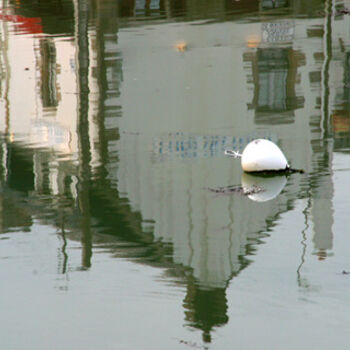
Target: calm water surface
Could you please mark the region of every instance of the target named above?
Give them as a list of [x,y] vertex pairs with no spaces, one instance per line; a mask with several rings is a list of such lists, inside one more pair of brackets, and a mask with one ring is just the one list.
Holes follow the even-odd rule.
[[[348,349],[350,266],[349,250],[350,114],[350,16],[347,12],[350,1],[339,0],[155,1],[49,0],[42,2],[2,0],[0,6],[0,271],[1,348],[9,350],[80,349]],[[280,146],[293,167],[304,169],[306,173],[264,178],[243,174],[239,161],[224,156],[225,148],[240,150],[255,137],[269,138]],[[253,186],[263,187],[266,191],[245,196],[239,193],[215,193],[209,190],[224,186]]]

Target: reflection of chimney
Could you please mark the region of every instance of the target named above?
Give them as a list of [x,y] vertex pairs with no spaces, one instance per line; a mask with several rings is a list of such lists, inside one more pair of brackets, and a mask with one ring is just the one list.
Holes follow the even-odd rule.
[[188,321],[190,326],[203,330],[203,341],[207,343],[211,342],[211,332],[212,328],[224,325],[228,322],[227,310],[228,308],[225,288],[206,289],[202,289],[192,281],[188,281],[187,294],[184,300],[185,316],[186,321]]
[[132,16],[134,15],[135,5],[135,0],[120,0],[119,3],[119,12],[121,17],[127,17]]

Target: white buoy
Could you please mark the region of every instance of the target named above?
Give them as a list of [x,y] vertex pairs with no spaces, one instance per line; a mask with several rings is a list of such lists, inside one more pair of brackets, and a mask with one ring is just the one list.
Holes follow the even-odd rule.
[[241,156],[241,161],[242,169],[246,172],[278,171],[287,170],[289,167],[287,160],[282,152],[277,145],[270,141],[265,139],[257,139],[250,142],[245,148]]

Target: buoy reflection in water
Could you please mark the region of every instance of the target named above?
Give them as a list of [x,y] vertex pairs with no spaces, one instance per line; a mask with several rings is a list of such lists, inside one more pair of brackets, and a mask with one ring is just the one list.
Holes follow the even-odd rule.
[[253,188],[258,188],[262,190],[248,195],[251,200],[259,202],[265,202],[270,200],[278,196],[285,186],[287,182],[287,177],[284,175],[275,175],[271,176],[263,175],[254,175],[246,173],[243,173],[241,179],[242,188],[246,190]]

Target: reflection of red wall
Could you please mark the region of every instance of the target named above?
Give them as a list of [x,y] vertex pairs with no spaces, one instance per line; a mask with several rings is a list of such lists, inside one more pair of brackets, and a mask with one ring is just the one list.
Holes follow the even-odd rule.
[[339,111],[341,112],[335,112],[332,116],[332,121],[333,129],[335,133],[342,133],[349,132],[350,130],[350,114],[343,111]]
[[41,18],[34,17],[32,18],[26,17],[19,15],[8,15],[0,13],[0,20],[15,23],[16,25],[15,27],[17,31],[28,34],[34,34],[41,33],[43,32],[41,22]]

